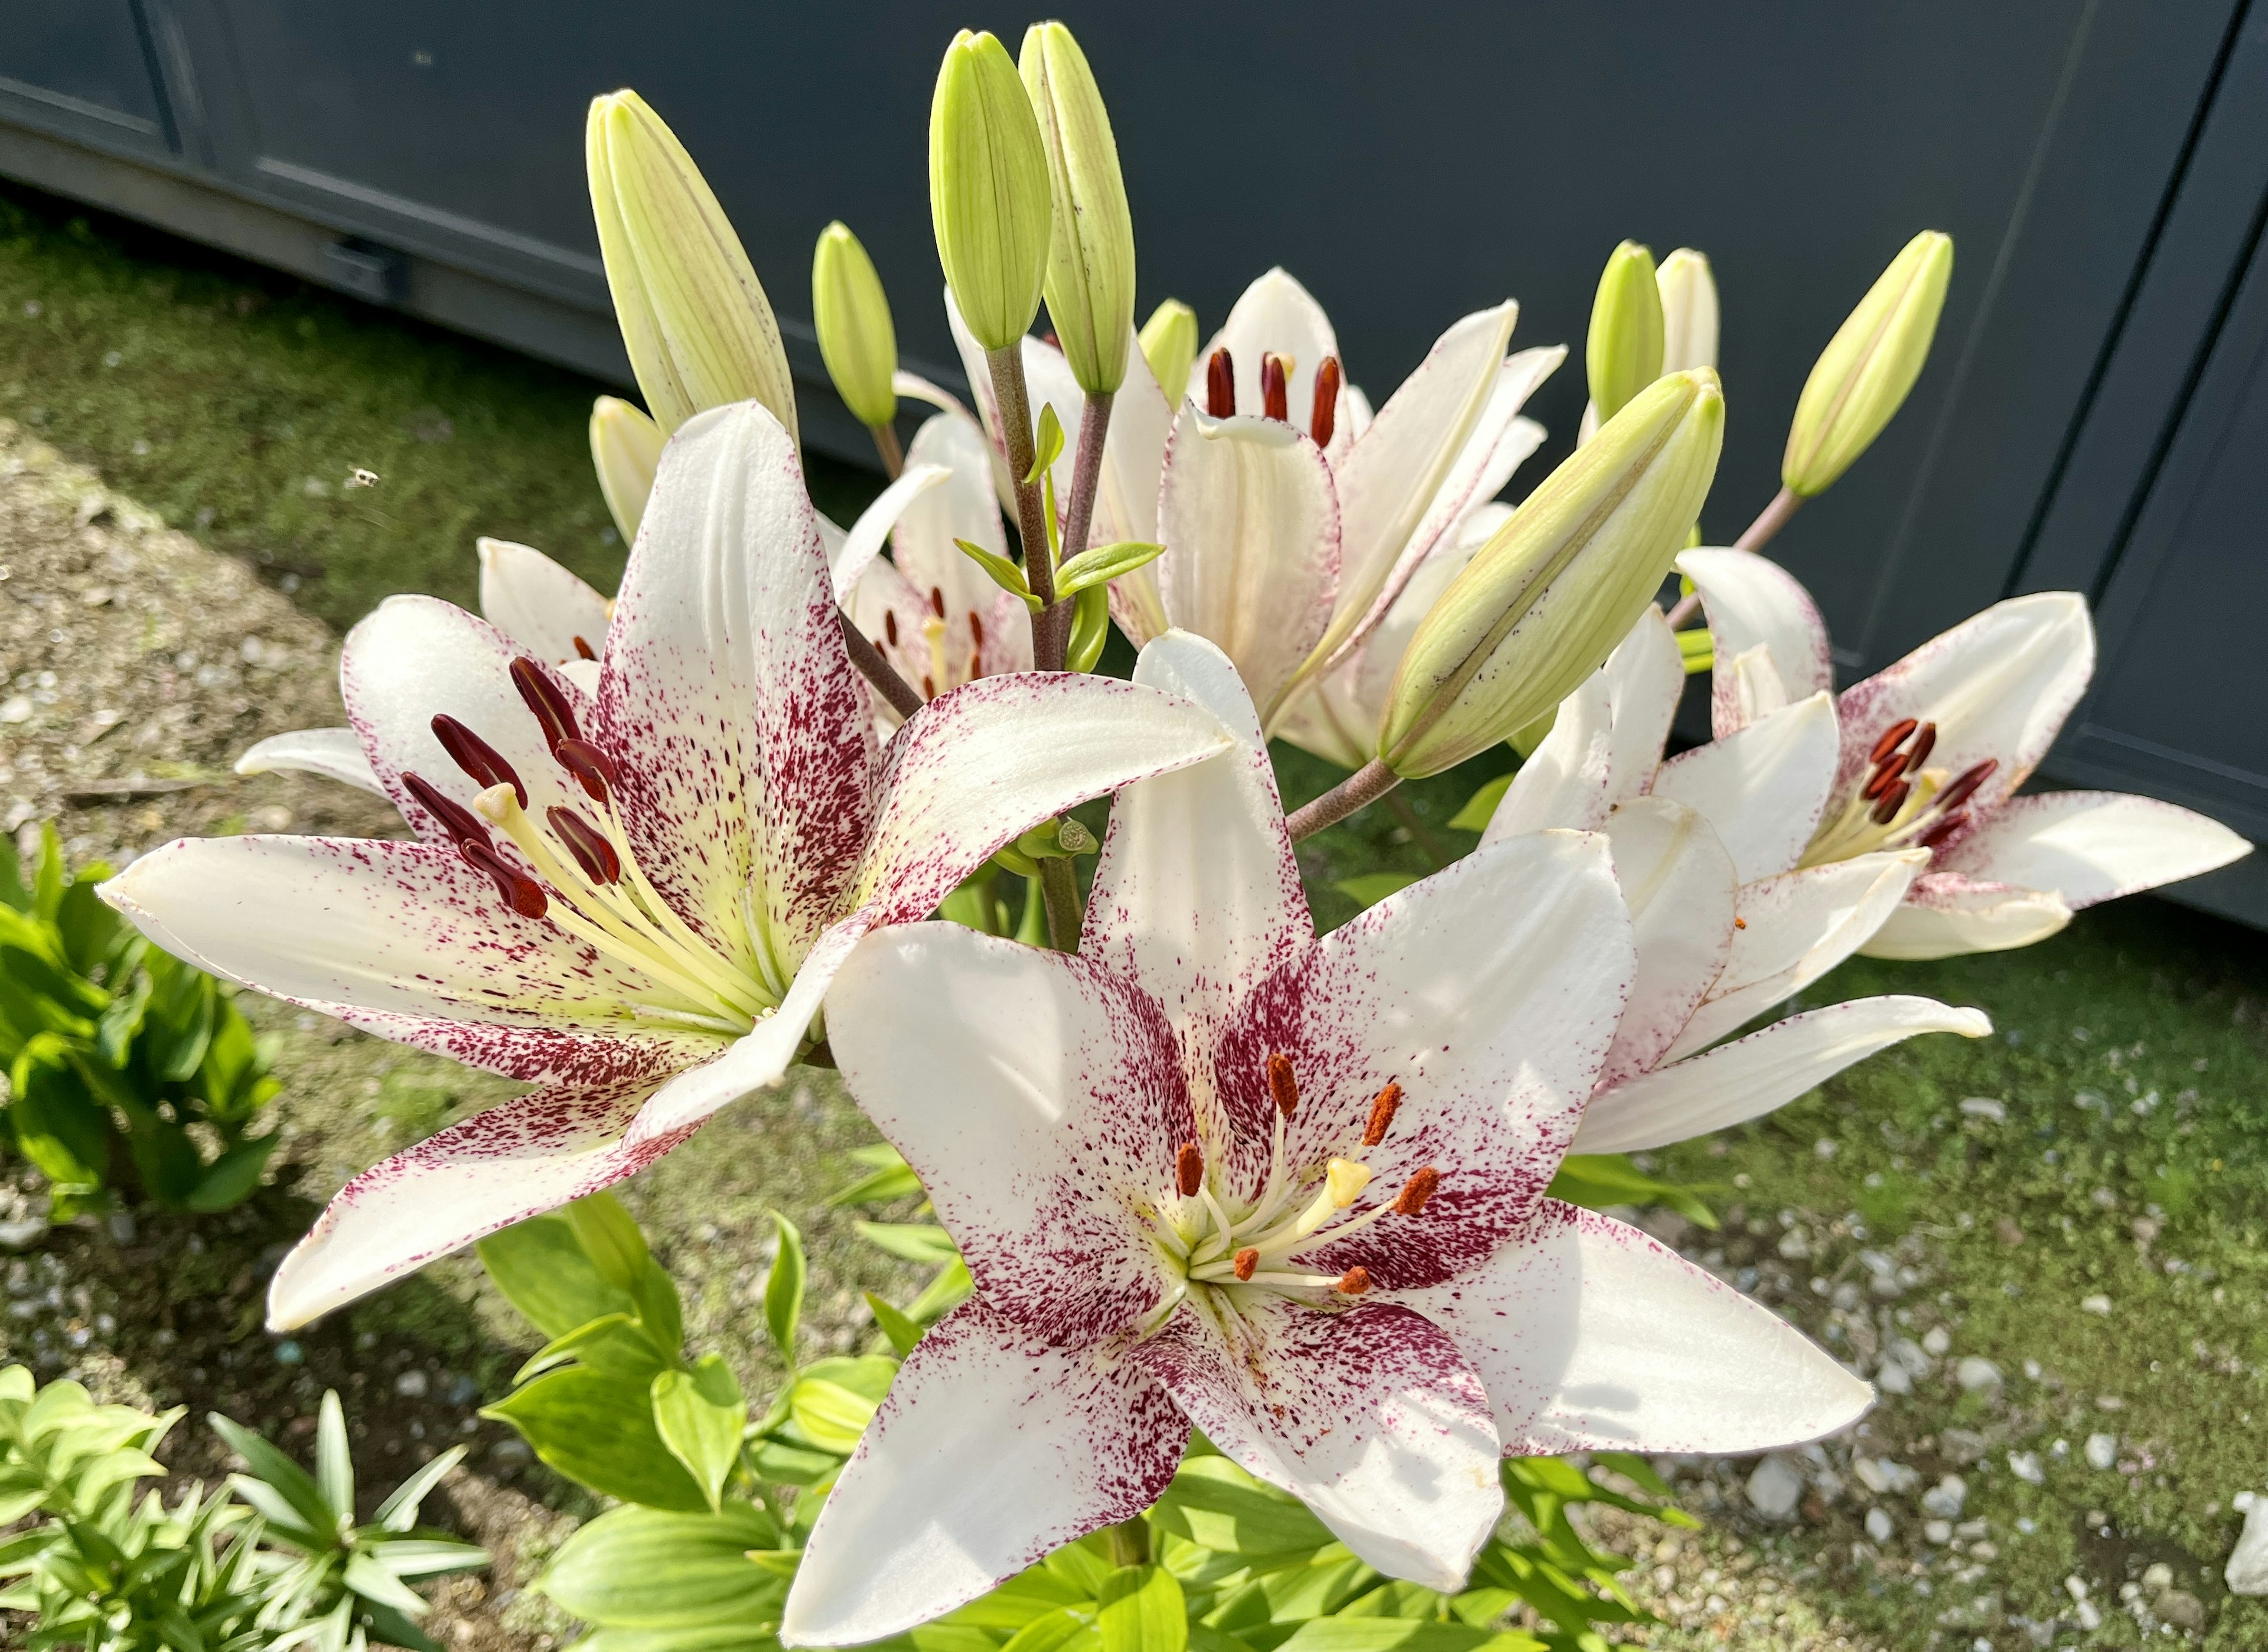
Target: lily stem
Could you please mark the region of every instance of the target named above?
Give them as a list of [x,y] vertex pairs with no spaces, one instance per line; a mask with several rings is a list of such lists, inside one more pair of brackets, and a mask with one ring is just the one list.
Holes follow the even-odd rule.
[[838,608],[838,617],[850,658],[852,663],[902,718],[909,719],[926,704],[920,694],[904,679],[858,627],[847,613]]
[[1076,450],[1071,491],[1062,524],[1063,544],[1066,558],[1086,551],[1099,486],[1108,429],[1115,399],[1114,393],[1101,392],[1085,395],[1081,428]]
[[1342,821],[1385,795],[1399,784],[1401,777],[1375,757],[1336,786],[1292,814],[1285,822],[1290,838],[1296,843]]
[[895,481],[902,476],[904,466],[903,451],[893,424],[887,422],[870,426],[870,431],[886,475],[889,480]]
[[1065,953],[1077,952],[1082,921],[1075,871],[1070,859],[1051,856],[1038,861],[1042,893],[1049,925],[1050,941],[1055,950]]
[[[1785,485],[1734,543],[1734,549],[1755,552],[1780,531],[1804,501]],[[1701,605],[1698,591],[1683,595],[1668,612],[1666,619],[1671,630],[1675,631],[1693,616]]]
[[1119,1567],[1147,1565],[1152,1562],[1152,1550],[1150,1530],[1144,1517],[1138,1516],[1104,1528],[1114,1564]]
[[1023,545],[1026,581],[1042,606],[1031,617],[1035,667],[1043,673],[1064,670],[1067,641],[1067,626],[1058,625],[1052,561],[1039,481],[1032,475],[1035,461],[1032,415],[1019,344],[1012,344],[987,353],[1008,465],[1014,484],[1020,536]]

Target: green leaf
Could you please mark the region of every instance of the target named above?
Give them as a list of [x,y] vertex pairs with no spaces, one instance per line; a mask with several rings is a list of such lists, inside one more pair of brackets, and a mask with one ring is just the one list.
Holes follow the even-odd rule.
[[267,1161],[281,1140],[280,1132],[256,1138],[246,1138],[215,1159],[188,1193],[186,1201],[188,1211],[198,1213],[211,1213],[232,1208],[257,1188]]
[[572,1361],[598,1373],[630,1377],[646,1383],[661,1369],[672,1368],[676,1362],[656,1348],[639,1319],[617,1312],[594,1320],[554,1340],[525,1362],[513,1377],[515,1384],[528,1382],[543,1372]]
[[1706,1185],[1684,1185],[1656,1180],[1636,1169],[1626,1156],[1616,1154],[1570,1154],[1564,1159],[1548,1191],[1548,1196],[1596,1211],[1618,1205],[1659,1205],[1671,1207],[1700,1227],[1715,1229],[1719,1220],[1701,1197]]
[[722,1489],[738,1458],[747,1417],[747,1403],[740,1385],[720,1355],[711,1352],[688,1371],[666,1370],[653,1377],[651,1390],[657,1429],[665,1445],[703,1487],[712,1509],[718,1508]]
[[880,1327],[901,1358],[909,1353],[923,1334],[923,1328],[904,1313],[870,1290],[863,1294]]
[[1331,887],[1355,900],[1366,909],[1419,880],[1418,874],[1392,871],[1383,871],[1356,875],[1335,881]]
[[708,1497],[661,1439],[655,1420],[650,1382],[577,1368],[547,1373],[481,1413],[509,1422],[520,1432],[539,1457],[553,1469],[591,1489],[652,1508],[709,1513]]
[[1712,634],[1706,625],[1678,631],[1675,635],[1686,674],[1691,675],[1712,671],[1714,663]]
[[832,1206],[888,1203],[902,1198],[917,1196],[923,1192],[919,1178],[910,1167],[902,1163],[878,1169],[831,1195],[827,1202]]
[[466,1447],[460,1445],[448,1448],[406,1479],[378,1508],[373,1517],[376,1524],[389,1531],[405,1532],[415,1527],[419,1506],[426,1493],[466,1456]]
[[856,1447],[859,1437],[875,1412],[876,1402],[830,1380],[806,1376],[798,1381],[791,1391],[790,1410],[793,1423],[805,1440],[819,1449],[846,1456]]
[[354,1476],[342,1409],[335,1390],[327,1389],[320,1405],[317,1431],[316,1479],[319,1493],[325,1506],[336,1519],[351,1526],[354,1515]]
[[11,1095],[7,1112],[19,1152],[60,1188],[92,1190],[103,1186],[110,1132],[110,1118],[89,1094],[67,1044],[54,1033],[41,1033],[26,1043],[13,1064],[11,1077]]
[[579,1244],[602,1278],[624,1293],[634,1293],[644,1265],[651,1255],[634,1220],[610,1194],[600,1191],[569,1204],[560,1213],[571,1228]]
[[1105,1645],[1092,1604],[1056,1606],[1031,1619],[1014,1632],[1001,1648],[1001,1652],[1098,1652]]
[[1209,1548],[1251,1558],[1313,1552],[1335,1541],[1330,1531],[1299,1501],[1261,1483],[1224,1457],[1208,1456],[1186,1458],[1151,1517],[1157,1528]]
[[1462,807],[1447,823],[1451,829],[1478,833],[1485,831],[1516,775],[1515,771],[1500,775],[1484,783],[1474,792]]
[[487,1551],[475,1545],[442,1539],[403,1538],[377,1541],[366,1549],[375,1562],[397,1577],[426,1576],[446,1572],[473,1569],[486,1566],[491,1558]]
[[250,1474],[281,1496],[308,1530],[335,1545],[339,1523],[315,1482],[298,1464],[258,1434],[217,1413],[208,1413],[208,1424],[247,1464]]
[[612,1510],[583,1526],[563,1545],[534,1587],[572,1615],[604,1627],[667,1629],[777,1620],[784,1580],[748,1558],[749,1550],[771,1548],[780,1540],[777,1526],[761,1511],[737,1501],[713,1513],[681,1514],[640,1508]]
[[935,1322],[973,1294],[973,1279],[965,1263],[957,1258],[944,1268],[904,1310],[907,1317],[924,1327]]
[[760,1479],[775,1483],[809,1487],[838,1473],[843,1465],[840,1455],[810,1449],[776,1440],[766,1440],[755,1449],[752,1464]]
[[1546,1641],[1521,1631],[1491,1631],[1456,1623],[1365,1617],[1361,1618],[1320,1618],[1305,1622],[1278,1648],[1278,1652],[1550,1652]]
[[348,1557],[342,1577],[347,1587],[362,1598],[378,1604],[390,1606],[411,1618],[423,1616],[427,1609],[426,1603],[403,1582],[365,1553],[357,1553]]
[[799,1230],[782,1213],[772,1212],[777,1237],[776,1254],[765,1288],[764,1309],[767,1328],[776,1347],[791,1372],[798,1364],[795,1350],[796,1334],[806,1288],[807,1264]]
[[1099,661],[1107,644],[1109,623],[1107,586],[1096,584],[1086,586],[1076,594],[1071,637],[1067,645],[1066,667],[1071,671],[1091,672]]
[[1068,596],[1093,586],[1102,585],[1148,564],[1164,553],[1164,545],[1136,542],[1122,542],[1087,549],[1064,561],[1058,572],[1057,587],[1058,598]]
[[1022,571],[1013,561],[966,540],[955,539],[954,543],[962,552],[978,564],[1000,588],[1020,598],[1032,613],[1039,613],[1042,606],[1032,592]]
[[1098,1597],[1098,1619],[1102,1652],[1186,1652],[1189,1641],[1188,1616],[1182,1586],[1173,1574],[1156,1565],[1122,1567],[1105,1580]]
[[940,1265],[961,1259],[959,1251],[946,1229],[933,1224],[908,1224],[861,1221],[853,1225],[858,1235],[890,1254],[917,1264]]
[[526,1221],[481,1241],[476,1248],[483,1266],[504,1295],[546,1339],[560,1339],[592,1322],[614,1314],[636,1316],[636,1305],[627,1289],[607,1280],[581,1246],[572,1225],[562,1216],[546,1215]]
[[1023,479],[1026,485],[1036,484],[1042,474],[1051,470],[1064,448],[1064,436],[1061,422],[1051,403],[1042,405],[1036,424],[1034,463],[1030,471]]

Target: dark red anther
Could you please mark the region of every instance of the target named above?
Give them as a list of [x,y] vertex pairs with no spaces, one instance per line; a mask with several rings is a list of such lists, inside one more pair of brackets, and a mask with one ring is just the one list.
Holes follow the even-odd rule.
[[485,788],[499,785],[510,785],[521,808],[528,806],[528,793],[512,765],[487,742],[456,719],[446,714],[436,714],[431,723],[432,734],[453,762],[468,777]]
[[587,794],[595,801],[605,801],[610,791],[619,786],[619,771],[612,759],[594,746],[576,737],[557,741],[553,748],[554,757],[579,781]]
[[1933,849],[1968,824],[1970,816],[1965,809],[1957,809],[1945,815],[1916,840],[1918,846],[1926,849]]
[[1899,784],[1904,767],[1903,759],[1895,753],[1874,771],[1862,789],[1862,797],[1870,801],[1879,799],[1895,785]]
[[1341,364],[1336,355],[1326,355],[1318,365],[1314,381],[1310,430],[1310,435],[1319,447],[1328,447],[1334,433],[1336,407],[1342,380]]
[[1911,791],[1911,784],[1902,779],[1893,781],[1880,795],[1870,817],[1875,824],[1887,826],[1894,820],[1906,801]]
[[929,674],[924,674],[922,680],[922,689],[924,700],[932,700],[936,697],[937,690],[933,676]]
[[596,652],[583,636],[577,634],[571,639],[579,658],[588,660],[596,660],[599,657]]
[[1256,1269],[1260,1255],[1256,1248],[1248,1247],[1238,1250],[1233,1259],[1233,1270],[1238,1280],[1249,1281]]
[[976,610],[969,610],[968,620],[972,640],[976,648],[981,650],[983,645],[984,638],[983,623],[979,616]]
[[1371,1288],[1372,1281],[1366,1269],[1359,1265],[1348,1269],[1336,1282],[1335,1288],[1341,1293],[1349,1295],[1359,1295],[1366,1293]]
[[1415,1216],[1420,1213],[1438,1189],[1440,1179],[1440,1172],[1429,1165],[1413,1174],[1397,1197],[1392,1207],[1395,1213],[1406,1216]]
[[1984,759],[1958,776],[1934,801],[1938,808],[1948,814],[1961,807],[1996,771],[1999,765],[1997,759]]
[[556,750],[562,741],[579,739],[580,733],[571,704],[563,690],[531,659],[521,657],[514,660],[509,670],[514,685],[543,730],[548,745]]
[[1905,740],[1918,726],[1917,719],[1909,718],[1901,720],[1884,732],[1870,753],[1870,762],[1880,765],[1890,754],[1900,747]]
[[504,860],[497,852],[484,843],[465,842],[458,845],[459,853],[468,864],[489,875],[495,882],[500,897],[519,915],[533,919],[542,918],[548,910],[548,901],[541,887],[533,878]]
[[556,836],[564,844],[588,878],[598,884],[611,885],[621,880],[622,866],[618,852],[608,838],[571,808],[556,806],[547,810],[547,818]]
[[1262,354],[1260,370],[1263,417],[1278,422],[1288,422],[1288,382],[1284,360],[1271,352]]
[[471,811],[445,795],[422,777],[409,771],[404,771],[401,777],[404,786],[428,812],[434,815],[458,844],[471,842],[485,846],[490,842],[487,824]]
[[1398,1083],[1388,1082],[1375,1097],[1362,1139],[1365,1147],[1376,1147],[1383,1141],[1395,1115],[1403,1092]]
[[1233,359],[1226,347],[1216,349],[1209,358],[1207,367],[1207,412],[1216,418],[1231,417],[1237,411]]
[[1270,1054],[1267,1061],[1266,1073],[1270,1096],[1283,1119],[1288,1123],[1295,1117],[1300,1098],[1292,1065],[1288,1056],[1278,1052]]
[[1178,1150],[1176,1160],[1176,1184],[1179,1193],[1185,1198],[1196,1196],[1202,1184],[1204,1170],[1203,1153],[1197,1143],[1192,1141],[1183,1143]]
[[930,595],[930,600],[932,611],[937,617],[941,619],[946,616],[946,611],[945,601],[941,587],[932,586]]
[[888,645],[894,648],[899,644],[898,629],[895,610],[885,610],[885,633]]
[[1918,775],[1933,749],[1937,736],[1936,724],[1926,721],[1921,725],[1905,756],[1902,772],[1908,776]]

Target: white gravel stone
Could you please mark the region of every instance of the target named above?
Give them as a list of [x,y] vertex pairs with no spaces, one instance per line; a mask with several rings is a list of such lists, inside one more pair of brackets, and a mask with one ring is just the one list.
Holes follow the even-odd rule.
[[2036,1486],[2044,1483],[2044,1471],[2039,1455],[2032,1452],[2010,1452],[2007,1459],[2008,1468],[2019,1479]]
[[2245,1524],[2224,1569],[2224,1581],[2233,1594],[2252,1597],[2268,1596],[2268,1499],[2242,1493],[2234,1501],[2246,1512]]
[[1854,1457],[1852,1466],[1853,1472],[1868,1490],[1878,1495],[1904,1495],[1915,1490],[1919,1486],[1919,1474],[1911,1467],[1889,1458]]
[[2000,1388],[2003,1381],[2002,1374],[1997,1365],[1988,1359],[1972,1355],[1961,1360],[1956,1368],[1956,1380],[1964,1390],[1971,1392]]
[[1921,1345],[1926,1353],[1933,1358],[1940,1358],[1950,1350],[1951,1336],[1946,1328],[1940,1325],[1932,1327],[1924,1336]]
[[1968,1486],[1961,1476],[1949,1474],[1920,1497],[1920,1505],[1925,1514],[1947,1521],[1958,1518],[1964,1508]]
[[2089,1435],[2084,1444],[2084,1455],[2090,1466],[2098,1471],[2109,1471],[2115,1466],[2117,1452],[2117,1441],[2116,1436],[2107,1434],[2097,1433]]
[[1749,1477],[1745,1489],[1751,1507],[1767,1520],[1784,1521],[1793,1517],[1806,1482],[1800,1469],[1784,1457],[1775,1455],[1762,1458]]
[[2083,1298],[2079,1304],[2081,1311],[2091,1314],[2107,1316],[2112,1312],[2112,1301],[2107,1294],[2095,1294]]
[[397,1393],[406,1398],[423,1398],[428,1391],[429,1383],[427,1374],[422,1370],[414,1368],[401,1373],[395,1378],[394,1387]]
[[2007,1109],[2005,1102],[1996,1098],[1972,1096],[1965,1098],[1959,1103],[1959,1110],[1965,1116],[1981,1119],[1996,1124],[2007,1122]]
[[1933,1545],[1942,1546],[1952,1541],[1953,1529],[1950,1522],[1941,1519],[1933,1519],[1925,1523],[1923,1530],[1926,1539]]
[[1865,1520],[1865,1529],[1870,1540],[1879,1545],[1888,1543],[1895,1533],[1895,1523],[1886,1510],[1878,1507],[1869,1510]]
[[1886,1394],[1906,1396],[1912,1392],[1913,1381],[1905,1368],[1893,1360],[1886,1360],[1877,1370],[1874,1380],[1880,1390]]

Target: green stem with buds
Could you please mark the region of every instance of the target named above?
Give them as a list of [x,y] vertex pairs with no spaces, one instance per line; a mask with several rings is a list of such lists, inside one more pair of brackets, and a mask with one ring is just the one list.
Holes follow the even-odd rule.
[[[1755,552],[1777,535],[1804,501],[1785,485],[1734,543],[1734,549]],[[1669,610],[1666,619],[1671,630],[1675,631],[1690,619],[1701,606],[1698,591],[1684,594]]]
[[1296,843],[1342,821],[1385,795],[1399,784],[1401,777],[1375,757],[1329,791],[1292,813],[1285,822],[1290,838]]
[[1064,668],[1067,629],[1053,623],[1057,604],[1053,566],[1039,481],[1032,476],[1035,455],[1029,398],[1019,346],[987,351],[1008,467],[1013,479],[1027,584],[1042,606],[1030,618],[1035,668],[1047,673]]

